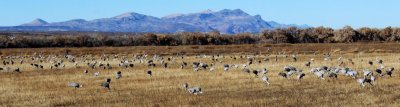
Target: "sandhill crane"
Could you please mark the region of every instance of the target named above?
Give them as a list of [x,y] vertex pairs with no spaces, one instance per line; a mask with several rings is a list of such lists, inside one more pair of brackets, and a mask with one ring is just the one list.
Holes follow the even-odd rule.
[[249,65],[253,64],[253,58],[249,58],[249,60],[247,64]]
[[358,73],[356,71],[352,70],[349,69],[346,74],[348,76],[350,76],[355,79],[357,77]]
[[201,88],[199,87],[192,87],[187,89],[189,93],[196,95],[201,94],[203,93]]
[[106,78],[106,81],[101,84],[101,87],[106,89],[110,89],[110,86],[111,78]]
[[200,71],[199,70],[198,66],[197,68],[194,68],[194,72]]
[[250,70],[248,68],[244,68],[242,71],[246,73],[250,73]]
[[328,71],[328,67],[327,66],[323,66],[319,69],[321,70]]
[[328,74],[328,78],[329,77],[333,79],[337,79],[337,74],[332,72]]
[[264,67],[261,71],[262,75],[266,75],[268,72],[269,71],[265,68]]
[[193,68],[198,68],[200,64],[199,62],[193,62],[192,65],[193,63]]
[[380,75],[378,76],[381,76],[382,78],[383,74],[381,69],[377,69],[374,71]]
[[368,70],[364,70],[363,73],[364,73],[364,77],[368,77],[368,76],[372,75],[372,72]]
[[120,71],[119,70],[116,74],[116,79],[120,79],[122,76],[122,72]]
[[85,69],[84,72],[84,74],[88,74],[89,73],[87,69]]
[[297,78],[298,80],[302,80],[304,78],[305,74],[301,72],[302,73],[298,73]]
[[283,72],[280,72],[279,74],[278,72],[278,76],[285,78],[287,78],[287,74]]
[[383,60],[382,59],[378,59],[377,57],[376,61],[377,63],[382,65],[383,64]]
[[293,70],[290,71],[286,73],[288,77],[289,77],[297,72],[298,71],[291,71]]
[[312,73],[316,72],[320,69],[318,68],[311,68],[309,72]]
[[212,72],[216,71],[215,70],[215,67],[211,67],[209,71]]
[[95,77],[99,76],[100,73],[99,72],[95,72],[94,75]]
[[[95,68],[97,62],[93,63],[87,63],[88,66],[93,69]],[[57,66],[56,65],[56,67],[57,67]]]
[[228,64],[224,64],[224,71],[228,71],[230,66]]
[[79,88],[84,87],[82,85],[76,82],[69,82],[68,85],[70,87]]
[[375,84],[376,77],[372,75],[371,74],[370,78],[373,84]]
[[256,78],[258,75],[259,71],[257,70],[253,70],[253,72],[252,72],[255,76]]
[[151,70],[147,70],[146,74],[147,72],[147,76],[148,74],[151,78],[152,76],[152,71]]
[[338,69],[338,72],[337,73],[344,75],[346,75],[348,71],[347,68],[343,68],[345,69]]
[[380,69],[384,70],[385,68],[385,66],[384,65],[380,65]]
[[292,54],[293,63],[294,62],[298,61],[297,60],[297,55],[296,54]]
[[188,83],[185,83],[181,86],[185,89],[189,88],[188,87]]
[[202,67],[203,70],[206,70],[208,66],[208,64],[204,63],[200,63],[200,65],[198,66]]
[[373,64],[374,63],[370,60],[369,59],[368,64],[372,66]]
[[318,72],[314,72],[314,76],[315,75],[319,78],[323,80],[324,80],[324,73],[323,73],[319,71]]
[[148,63],[148,67],[156,67],[156,64],[154,63]]
[[164,63],[163,67],[164,65],[164,68],[167,68],[168,67],[168,63]]
[[390,69],[389,67],[386,71],[386,74],[390,76],[391,78],[392,76],[392,75],[394,68],[392,66]]
[[260,79],[267,85],[271,84],[269,83],[269,79],[266,75],[262,75],[264,76]]
[[202,94],[202,89],[199,87],[193,87],[189,88],[189,85],[186,83],[184,83],[183,86],[190,94],[199,95],[197,94]]
[[14,72],[21,73],[21,72],[20,68],[16,68],[15,70],[14,68]]
[[311,64],[311,62],[309,61],[304,65],[309,68],[310,68]]
[[357,79],[357,81],[363,88],[365,85],[365,83],[368,83],[373,86],[374,85],[370,82],[373,80],[366,78],[359,78],[361,79]]
[[183,61],[182,60],[182,64],[180,65],[187,66],[187,63]]
[[284,69],[284,71],[288,72],[293,71],[297,68],[293,67],[294,66],[285,66]]
[[242,68],[248,68],[249,65],[245,64],[241,65],[244,67]]
[[[112,67],[108,62],[106,65],[107,69],[112,69]],[[131,67],[135,66],[133,64],[129,64],[130,68]]]

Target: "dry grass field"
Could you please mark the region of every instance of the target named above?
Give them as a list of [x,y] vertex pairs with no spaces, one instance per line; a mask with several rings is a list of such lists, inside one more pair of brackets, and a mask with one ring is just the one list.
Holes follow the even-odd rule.
[[[400,74],[399,69],[400,59],[400,44],[394,43],[357,43],[353,44],[303,44],[295,45],[291,44],[271,45],[240,45],[218,46],[182,46],[166,47],[162,46],[134,47],[109,47],[87,48],[49,48],[27,49],[0,49],[2,58],[0,62],[9,61],[8,56],[21,56],[26,58],[14,58],[15,65],[6,65],[0,64],[1,68],[20,68],[21,73],[4,70],[0,70],[0,106],[84,106],[165,106],[297,106],[363,106],[388,106],[396,107],[400,106]],[[362,77],[364,69],[374,70],[380,67],[374,60],[382,58],[384,67],[394,67],[395,70],[391,78],[387,76],[377,76],[374,86],[368,85],[361,87],[357,80],[340,74],[336,80],[326,77],[324,81],[316,77],[304,64],[311,59],[316,59],[312,62],[311,67],[327,66],[332,67],[339,67],[338,57],[342,56],[344,64],[342,67],[347,67],[356,70],[359,74],[358,78]],[[267,68],[270,85],[266,86],[261,79],[261,75],[257,77],[251,73],[242,73],[242,65],[248,61],[247,56],[254,56],[255,60],[248,68],[253,69]],[[306,75],[302,81],[297,80],[295,75],[285,79],[278,76],[279,72],[283,71],[283,67],[288,65],[294,66],[303,70]],[[192,62],[214,63],[216,69],[213,73],[206,70],[193,71]],[[163,68],[160,61],[154,60],[157,67],[148,67],[146,61],[153,59],[153,54],[161,55],[168,64],[168,68]],[[181,85],[186,82],[191,86],[198,86],[202,88],[203,93],[198,95],[189,94]],[[48,55],[57,55],[57,60],[63,60],[65,67],[50,70],[51,62]],[[110,63],[113,69],[89,68],[85,63],[95,61],[102,63]],[[122,68],[118,66],[123,56],[127,56],[127,60],[132,61],[135,67]],[[80,68],[75,67],[73,62],[69,62],[63,55],[66,51],[75,56]],[[149,54],[145,62],[141,64],[138,60],[134,60],[133,55]],[[111,78],[110,90],[103,89],[100,85],[107,78]],[[84,87],[78,88],[68,87],[68,82],[80,82]],[[238,68],[233,67],[225,73],[223,64],[238,64]],[[332,53],[332,61],[325,61],[323,54]],[[37,59],[31,60],[31,56],[36,58],[39,54],[45,57],[42,63]],[[43,65],[43,69],[32,67],[30,63],[37,63]],[[115,80],[115,74],[118,70],[122,72],[122,78]],[[298,60],[294,63],[291,58],[292,53],[298,54]],[[110,57],[109,61],[100,60],[103,53]],[[189,65],[181,70],[180,65],[184,60]],[[146,74],[146,70],[153,70],[152,78]],[[210,59],[213,54],[219,60],[214,62]],[[91,61],[81,57],[84,55],[90,56]],[[369,59],[375,63],[371,67],[368,63]],[[354,65],[349,63],[348,59],[354,60]],[[94,72],[99,72],[100,76],[93,76]],[[183,59],[176,54],[185,54]],[[171,61],[166,61],[167,57],[173,57]],[[88,75],[83,73],[85,69],[89,71]],[[20,59],[24,59],[23,63],[19,64]],[[277,62],[274,57],[278,56]],[[117,53],[118,59],[114,57]]]

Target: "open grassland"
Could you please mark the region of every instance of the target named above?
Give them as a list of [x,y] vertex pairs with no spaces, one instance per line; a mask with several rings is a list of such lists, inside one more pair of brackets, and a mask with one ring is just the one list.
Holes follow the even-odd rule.
[[[146,47],[110,47],[88,48],[49,48],[27,49],[1,49],[2,60],[8,60],[6,56],[22,56],[14,59],[16,63],[12,65],[0,65],[3,68],[21,68],[22,74],[5,70],[0,71],[0,106],[134,106],[256,106],[366,106],[400,106],[400,74],[399,69],[400,59],[400,45],[395,43],[379,43],[371,44],[360,43],[356,44],[306,44],[294,45],[290,44],[274,45],[240,45],[218,46],[185,46],[163,47],[150,46]],[[343,65],[340,67],[347,67],[359,72],[359,78],[363,75],[362,70],[367,69],[373,70],[380,67],[374,60],[382,58],[384,67],[394,67],[395,70],[391,78],[387,76],[382,77],[378,76],[374,86],[361,87],[355,79],[339,74],[337,79],[327,78],[323,80],[316,77],[304,64],[314,58],[311,67],[331,66],[339,67],[338,57],[342,57]],[[266,86],[261,80],[261,76],[256,77],[253,73],[242,73],[242,65],[248,62],[247,56],[255,57],[254,62],[248,68],[253,69],[267,68],[270,85]],[[294,75],[286,79],[279,77],[278,73],[287,65],[295,66],[303,70],[306,75],[300,82]],[[167,69],[163,67],[160,61],[154,60],[157,67],[148,67],[146,62],[141,63],[133,58],[133,55],[149,54],[145,61],[153,59],[153,54],[160,54],[168,65]],[[216,69],[213,73],[206,70],[193,71],[192,62],[213,63]],[[194,95],[188,93],[181,85],[186,82],[191,86],[198,86],[202,88],[204,94]],[[57,55],[57,60],[64,60],[63,67],[56,69],[50,69],[51,61],[47,60],[48,55]],[[111,64],[112,69],[90,68],[85,63],[94,61]],[[76,67],[73,63],[62,57],[67,50],[70,54],[76,56],[76,61],[80,67]],[[124,55],[135,67],[122,68],[118,66]],[[99,86],[107,77],[112,79],[109,91]],[[83,84],[82,88],[76,89],[68,86],[68,82],[77,82]],[[225,73],[223,64],[237,64],[238,68],[233,67]],[[41,55],[46,56],[45,61],[31,60],[30,57]],[[331,53],[332,61],[324,61],[324,53]],[[38,63],[44,66],[43,69],[32,67],[30,63]],[[115,79],[116,71],[122,71],[122,79]],[[103,53],[110,57],[108,61],[100,60]],[[294,62],[291,58],[292,53],[297,53],[298,60]],[[188,62],[188,67],[180,68],[182,61]],[[146,74],[146,70],[153,70],[152,78]],[[368,63],[369,59],[375,63],[371,67]],[[211,61],[212,54],[219,60]],[[90,57],[90,61],[81,57],[84,55]],[[82,73],[86,68],[90,72],[87,74]],[[93,76],[94,72],[99,72],[100,76]],[[183,59],[176,54],[185,54]],[[352,59],[354,64],[349,63],[348,59]],[[18,63],[22,58],[25,63]],[[171,62],[167,60],[171,56]],[[117,53],[118,59],[114,57]],[[277,61],[274,60],[277,55]]]

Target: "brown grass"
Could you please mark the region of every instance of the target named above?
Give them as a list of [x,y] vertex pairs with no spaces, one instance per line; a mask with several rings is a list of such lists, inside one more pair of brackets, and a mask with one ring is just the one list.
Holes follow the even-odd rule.
[[[379,66],[370,67],[366,61],[371,60],[375,61],[376,56],[383,59],[385,66],[391,66],[398,69],[400,54],[396,53],[399,44],[316,44],[294,45],[288,45],[243,45],[221,46],[191,46],[169,47],[116,47],[96,48],[53,48],[31,49],[5,49],[0,51],[5,55],[30,55],[34,52],[50,54],[62,54],[67,49],[74,54],[80,55],[90,53],[97,55],[104,53],[129,54],[131,60],[131,54],[138,53],[150,53],[171,54],[181,51],[189,54],[206,53],[224,53],[226,57],[222,63],[216,63],[217,69],[215,73],[206,71],[194,72],[192,68],[179,69],[180,59],[169,62],[170,66],[167,70],[158,65],[156,68],[149,68],[143,64],[136,62],[134,68],[125,69],[116,67],[118,61],[111,62],[115,69],[109,70],[98,69],[94,70],[89,69],[90,75],[84,75],[83,70],[88,68],[74,68],[68,61],[66,69],[50,70],[47,62],[44,70],[36,69],[30,66],[28,62],[21,65],[8,66],[14,68],[18,66],[22,69],[23,73],[0,72],[0,106],[400,106],[400,92],[396,91],[400,88],[400,76],[397,69],[392,78],[387,77],[379,78],[375,86],[360,87],[356,80],[340,75],[338,80],[327,79],[319,80],[313,75],[308,73],[308,69],[302,65],[311,58],[315,58],[316,63],[311,66],[320,66],[324,65],[337,66],[336,58],[342,55],[346,58],[351,58],[355,61],[355,65],[346,64],[360,73],[364,69],[376,68]],[[269,56],[271,61],[253,64],[251,68],[255,69],[266,67],[271,71],[268,75],[270,79],[271,85],[266,87],[259,77],[241,72],[241,69],[233,69],[229,72],[223,72],[222,67],[224,63],[235,64],[244,64],[248,59],[233,60],[228,56],[238,55],[266,53],[267,46],[276,51],[282,51],[299,53],[299,61],[294,63],[280,55],[278,62],[273,61],[273,55]],[[278,77],[277,73],[286,65],[291,65],[302,68],[307,73],[303,81],[298,81],[292,77],[286,80]],[[193,86],[199,86],[204,89],[204,93],[198,96],[189,94],[181,88],[181,83],[187,82]],[[112,78],[110,91],[101,90],[100,84],[107,76]],[[185,58],[188,62],[199,61],[211,63],[210,58],[196,58],[191,55]],[[76,89],[67,87],[67,83],[72,81],[82,83],[84,88]],[[333,61],[323,61],[322,52],[333,52]],[[120,70],[124,76],[119,80],[114,79],[114,74]],[[148,69],[154,70],[154,76],[150,78],[144,72]],[[100,76],[95,78],[92,74],[96,71],[100,71]],[[258,56],[256,60],[262,60],[266,56]],[[313,56],[314,51],[321,52],[317,56]]]

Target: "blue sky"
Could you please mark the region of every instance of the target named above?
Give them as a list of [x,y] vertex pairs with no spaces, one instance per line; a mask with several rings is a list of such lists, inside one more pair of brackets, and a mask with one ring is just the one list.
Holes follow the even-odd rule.
[[49,22],[54,22],[63,21],[80,18],[89,20],[94,19],[111,17],[128,12],[133,12],[160,17],[175,13],[193,13],[208,9],[216,11],[224,9],[240,9],[252,15],[261,15],[263,19],[268,21],[272,20],[280,23],[293,24],[308,24],[312,26],[326,26],[334,28],[340,28],[346,25],[352,26],[356,28],[363,27],[373,27],[382,28],[387,26],[400,27],[400,6],[399,8],[400,0],[1,0],[0,13],[0,26],[13,26],[28,22],[34,19],[39,18],[43,19]]

